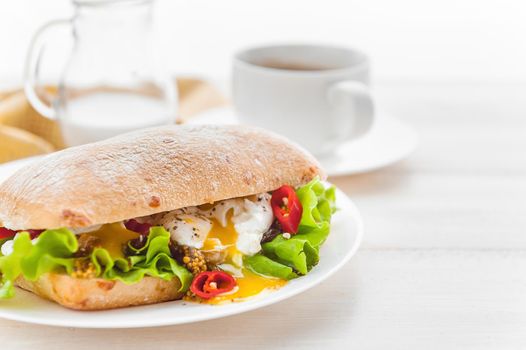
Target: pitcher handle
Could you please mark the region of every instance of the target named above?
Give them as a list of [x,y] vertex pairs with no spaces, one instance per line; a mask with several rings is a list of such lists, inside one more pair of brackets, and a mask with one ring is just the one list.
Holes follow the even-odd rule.
[[32,39],[27,53],[24,72],[24,90],[27,98],[31,105],[42,115],[50,119],[56,119],[56,113],[53,107],[48,105],[42,101],[35,90],[41,60],[47,41],[47,35],[49,34],[49,30],[61,26],[71,26],[71,19],[58,19],[50,22],[42,26],[34,35]]

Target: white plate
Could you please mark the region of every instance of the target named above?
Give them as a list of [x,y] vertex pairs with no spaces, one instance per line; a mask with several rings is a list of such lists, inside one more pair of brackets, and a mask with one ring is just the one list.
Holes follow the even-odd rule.
[[[252,310],[284,300],[315,286],[336,272],[353,256],[360,245],[363,233],[363,226],[360,214],[349,198],[342,192],[337,190],[337,204],[339,211],[334,215],[331,234],[320,250],[320,262],[308,275],[291,281],[281,289],[258,296],[245,302],[234,303],[225,305],[209,305],[176,301],[153,305],[103,311],[84,312],[68,310],[56,304],[40,298],[28,292],[17,289],[15,298],[7,300],[0,300],[0,317],[13,320],[46,325],[87,328],[129,328],[174,325],[218,318],[241,313]],[[0,166],[0,179],[4,179],[29,161],[18,161],[18,162]]]
[[[319,159],[320,163],[329,176],[338,176],[362,173],[378,169],[395,163],[405,158],[416,149],[418,141],[417,133],[412,127],[387,113],[380,110],[370,132],[361,139],[341,145],[331,156]],[[221,123],[232,124],[238,122],[232,107],[222,107],[206,111],[189,120],[190,123],[204,124],[209,123]]]

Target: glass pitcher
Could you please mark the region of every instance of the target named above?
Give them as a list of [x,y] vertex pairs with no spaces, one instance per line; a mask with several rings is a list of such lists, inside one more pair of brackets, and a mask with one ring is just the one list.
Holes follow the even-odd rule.
[[[173,124],[176,118],[177,94],[174,82],[168,75],[163,75],[156,63],[152,46],[152,16],[153,0],[73,0],[75,10],[73,18],[65,20],[56,20],[45,25],[37,32],[29,49],[25,73],[25,92],[32,106],[44,116],[58,121],[66,145],[71,146],[101,140],[124,132],[156,125]],[[39,75],[42,55],[49,40],[49,33],[57,27],[68,27],[72,29],[73,39],[73,49],[63,68],[56,93],[50,95],[50,87],[43,84]]]

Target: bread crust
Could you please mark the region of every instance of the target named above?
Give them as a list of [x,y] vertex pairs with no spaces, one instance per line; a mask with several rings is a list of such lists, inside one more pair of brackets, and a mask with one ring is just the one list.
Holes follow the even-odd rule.
[[318,176],[324,180],[325,175],[314,158],[299,147],[282,137],[261,129],[243,126],[212,125],[185,125],[153,128],[127,134],[96,143],[71,148],[51,154],[18,171],[0,186],[0,225],[14,230],[29,229],[43,229],[65,227],[75,228],[119,221],[184,207],[209,203],[229,198],[240,197],[274,190],[284,184],[295,186],[303,184]]
[[98,278],[84,279],[78,279],[62,274],[47,273],[34,282],[21,278],[16,281],[16,285],[41,297],[48,299],[68,308],[78,310],[101,310],[151,304],[180,299],[185,294],[178,291],[181,286],[179,279],[175,277],[169,281],[147,276],[137,283],[129,285],[119,281],[110,281]]

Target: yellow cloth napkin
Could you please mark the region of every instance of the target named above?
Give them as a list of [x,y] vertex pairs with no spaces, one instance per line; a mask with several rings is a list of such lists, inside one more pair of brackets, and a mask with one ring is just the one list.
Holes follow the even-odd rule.
[[[57,123],[42,116],[33,109],[27,100],[22,90],[0,92],[0,163],[36,155],[48,153],[64,148],[64,146],[59,127]],[[226,99],[214,86],[202,80],[191,78],[183,78],[177,80],[179,95],[179,113],[178,122],[183,123],[193,116],[207,109],[227,104]]]

